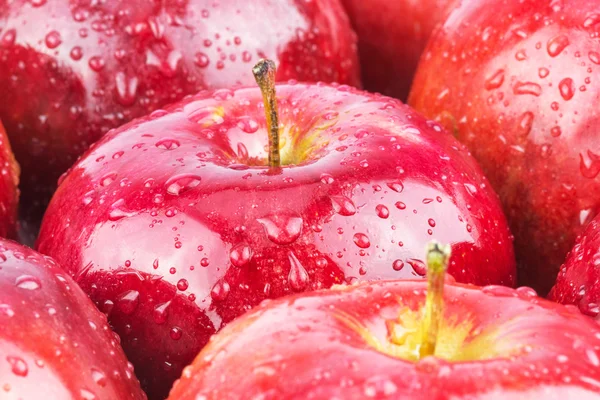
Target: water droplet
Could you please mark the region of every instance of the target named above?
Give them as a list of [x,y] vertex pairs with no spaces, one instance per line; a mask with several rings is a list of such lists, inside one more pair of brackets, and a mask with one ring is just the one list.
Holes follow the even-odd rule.
[[562,132],[560,127],[556,126],[552,128],[551,129],[551,135],[554,137],[558,137],[560,136]]
[[172,150],[176,149],[180,147],[180,143],[178,140],[167,138],[166,138],[156,142],[155,146],[158,148],[166,150]]
[[303,290],[307,287],[309,280],[309,276],[307,272],[295,255],[295,254],[289,251],[288,256],[290,263],[290,271],[288,276],[288,280],[291,287],[294,291],[299,292]]
[[12,373],[17,376],[23,377],[27,376],[28,372],[28,367],[26,363],[22,358],[14,356],[7,356],[6,359],[10,365]]
[[95,56],[91,57],[88,63],[90,67],[93,71],[97,72],[101,71],[104,67],[105,66],[105,62],[103,58],[99,56]]
[[539,67],[538,73],[539,77],[543,79],[544,78],[548,76],[550,72],[547,68],[543,67],[541,67],[540,69]]
[[230,260],[232,264],[237,267],[242,267],[248,264],[251,259],[253,254],[251,249],[246,242],[242,242],[237,244],[231,249],[230,254]]
[[15,314],[14,310],[7,304],[0,304],[0,316],[4,316],[9,318],[14,316]]
[[190,174],[180,174],[174,176],[170,178],[165,182],[165,186],[167,193],[176,196],[196,187],[200,184],[201,180],[201,176]]
[[389,209],[384,205],[380,204],[376,206],[376,212],[379,218],[386,219],[389,217]]
[[81,47],[80,46],[76,46],[72,48],[70,52],[70,57],[75,61],[76,61],[80,60],[83,56],[83,52]]
[[168,312],[171,301],[167,301],[169,302],[162,303],[155,306],[153,313],[153,319],[155,323],[159,325],[164,324],[167,320],[168,316]]
[[566,101],[570,100],[574,95],[576,90],[575,85],[572,79],[570,78],[566,78],[562,80],[561,80],[559,84],[559,90],[562,98]]
[[6,31],[2,37],[1,43],[0,44],[4,47],[8,47],[13,45],[16,39],[16,30],[14,29],[10,29]]
[[117,301],[117,305],[120,311],[127,315],[132,314],[138,306],[139,300],[139,292],[135,290],[130,290],[121,294]]
[[170,336],[172,340],[178,340],[182,337],[182,333],[183,333],[182,329],[176,326],[172,327],[169,333],[169,337]]
[[406,262],[410,265],[415,273],[420,276],[425,276],[427,272],[427,268],[424,262],[420,260],[416,259],[408,259]]
[[595,64],[600,64],[600,53],[594,51],[590,51],[588,54],[589,59]]
[[62,40],[59,32],[53,30],[47,34],[45,38],[45,43],[46,45],[49,49],[53,49],[59,46],[62,42]]
[[521,95],[532,95],[537,97],[542,93],[542,89],[540,85],[536,83],[532,82],[522,82],[518,81],[514,86],[513,90],[514,94]]
[[107,378],[105,374],[100,370],[95,368],[91,368],[91,376],[95,383],[102,387],[105,387],[107,383]]
[[404,262],[402,260],[398,259],[397,259],[392,263],[393,270],[397,271],[401,271],[402,270],[404,266]]
[[277,244],[282,245],[290,244],[296,241],[301,234],[303,221],[299,214],[290,210],[285,210],[279,212],[270,214],[257,220],[263,227],[268,239]]
[[320,179],[323,184],[332,184],[334,181],[334,179],[332,175],[326,173],[322,173],[324,174],[321,174]]
[[250,134],[254,133],[258,130],[259,126],[258,122],[252,118],[248,117],[242,117],[238,119],[237,124],[238,128],[239,128],[244,132]]
[[178,290],[183,291],[187,290],[187,289],[189,285],[187,280],[185,279],[180,279],[177,283],[177,288]]
[[555,57],[561,53],[569,44],[569,40],[566,36],[561,34],[551,39],[547,42],[547,49],[548,53],[551,57]]
[[100,183],[101,186],[105,187],[111,184],[116,178],[116,173],[112,172],[113,173],[108,173],[101,178],[99,183]]
[[504,71],[505,70],[501,69],[497,71],[492,75],[485,80],[485,84],[484,85],[486,90],[492,90],[501,87],[504,81]]
[[434,227],[436,226],[436,224],[435,220],[430,218],[429,220],[428,218],[428,222],[429,226]]
[[405,210],[406,208],[406,204],[400,201],[399,201],[395,203],[395,207],[400,210]]
[[528,111],[528,112],[523,113],[520,118],[518,127],[519,131],[522,136],[526,136],[530,133],[532,126],[534,117],[533,113]]
[[392,190],[395,192],[400,193],[404,190],[404,186],[402,182],[396,181],[398,182],[393,182],[387,183],[387,186]]
[[117,99],[118,103],[126,107],[132,105],[135,101],[137,92],[138,82],[139,82],[137,77],[129,77],[123,72],[118,72],[115,76],[115,85],[117,93]]
[[359,247],[364,249],[369,248],[371,244],[369,239],[368,236],[362,233],[358,233],[354,234],[353,239],[354,243]]
[[518,61],[523,61],[527,59],[526,49],[521,49],[516,52],[515,57]]
[[587,152],[587,159],[583,153],[580,153],[580,171],[582,175],[586,178],[591,179],[595,179],[599,175],[600,171],[600,155],[594,153],[589,150]]
[[29,290],[35,290],[40,289],[42,285],[40,280],[36,277],[29,275],[22,275],[18,277],[17,276],[15,283],[16,286],[22,289]]
[[489,295],[500,297],[518,297],[516,290],[508,287],[496,285],[490,285],[482,288],[482,292]]
[[126,209],[126,205],[124,199],[119,199],[112,204],[110,210],[108,218],[111,221],[117,221],[124,218],[134,216],[136,212],[129,211]]
[[229,294],[230,290],[230,285],[226,282],[222,281],[218,281],[213,287],[211,291],[211,298],[216,301],[222,301],[226,300]]
[[89,390],[85,389],[80,389],[80,396],[81,400],[96,400],[97,398],[95,394]]

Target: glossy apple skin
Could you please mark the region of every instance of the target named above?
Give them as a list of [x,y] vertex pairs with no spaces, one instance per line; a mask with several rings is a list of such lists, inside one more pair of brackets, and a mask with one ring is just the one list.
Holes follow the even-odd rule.
[[446,285],[444,315],[464,323],[471,318],[473,329],[483,332],[496,330],[499,336],[494,344],[503,351],[496,357],[484,360],[469,360],[455,363],[434,357],[425,358],[415,363],[390,356],[370,346],[357,331],[340,320],[339,314],[350,315],[361,323],[382,342],[387,341],[386,321],[394,321],[404,308],[415,310],[423,306],[427,285],[421,281],[387,281],[366,283],[356,286],[293,296],[266,302],[237,320],[213,337],[191,366],[186,369],[169,396],[169,400],[265,398],[272,399],[338,398],[343,399],[389,398],[394,399],[531,399],[598,398],[600,391],[597,384],[600,379],[600,327],[577,311],[537,297],[532,289],[524,287],[516,290],[499,286],[483,288],[458,284]]
[[457,0],[391,0],[342,0],[358,38],[358,47],[361,64],[361,75],[365,89],[398,98],[404,101],[408,96],[410,87],[421,55],[434,28],[443,21]]
[[0,237],[5,238],[15,238],[17,231],[17,216],[19,196],[19,192],[18,188],[20,169],[15,159],[7,136],[1,121],[0,122]]
[[549,299],[565,304],[573,304],[579,307],[581,312],[592,317],[598,317],[600,311],[600,215],[591,222],[577,239],[576,244],[568,255],[565,263],[561,266],[556,283],[549,295]]
[[326,288],[338,283],[391,278],[412,278],[426,272],[420,256],[431,239],[453,244],[454,256],[449,272],[462,282],[514,285],[516,272],[511,238],[496,196],[469,153],[453,137],[397,100],[370,94],[345,86],[291,84],[278,86],[283,168],[272,170],[265,168],[267,137],[261,94],[258,88],[205,92],[110,132],[79,161],[61,183],[45,215],[37,247],[42,252],[55,257],[108,316],[148,393],[166,393],[168,377],[174,381],[217,329],[262,301],[298,291]]
[[23,211],[27,221],[39,220],[56,186],[57,179],[85,149],[110,129],[203,89],[255,83],[249,71],[261,57],[269,57],[279,64],[279,80],[322,81],[360,85],[356,48],[356,37],[338,0],[318,0],[309,2],[302,0],[257,0],[249,3],[245,0],[226,0],[218,2],[210,0],[157,0],[96,2],[59,0],[0,0],[0,91],[3,95],[0,113],[23,171],[23,197],[26,206],[37,206]]
[[147,399],[133,373],[133,366],[129,364],[119,344],[119,337],[109,328],[105,316],[97,310],[87,296],[69,276],[52,259],[11,241],[0,239],[0,397],[4,400],[31,399]]
[[[569,249],[573,246],[576,237],[600,210],[600,160],[599,111],[596,105],[600,97],[600,82],[592,78],[600,72],[597,43],[593,37],[600,33],[600,25],[594,22],[595,3],[584,0],[569,0],[551,3],[541,0],[478,1],[468,0],[452,12],[442,29],[431,41],[417,72],[409,103],[428,117],[440,121],[471,149],[502,201],[515,241],[520,282],[544,294],[548,292]],[[499,19],[498,15],[512,16]]]

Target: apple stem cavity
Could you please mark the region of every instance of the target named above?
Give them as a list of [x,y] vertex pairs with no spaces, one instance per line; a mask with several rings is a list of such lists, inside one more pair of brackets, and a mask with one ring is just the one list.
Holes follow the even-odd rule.
[[269,149],[268,160],[269,167],[276,168],[280,166],[279,139],[279,125],[275,84],[276,66],[272,60],[266,59],[261,59],[253,68],[253,73],[256,81],[262,93],[269,137],[268,144]]
[[440,324],[442,319],[444,304],[443,293],[445,277],[445,273],[448,267],[449,260],[451,253],[451,249],[450,245],[443,246],[436,242],[431,242],[427,248],[427,274],[428,284],[425,308],[425,312],[422,329],[423,335],[419,352],[421,358],[428,356],[433,356],[435,352]]

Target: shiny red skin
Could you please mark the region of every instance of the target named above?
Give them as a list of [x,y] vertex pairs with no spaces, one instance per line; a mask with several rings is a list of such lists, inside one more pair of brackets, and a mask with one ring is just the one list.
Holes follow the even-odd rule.
[[574,304],[585,314],[594,317],[600,316],[600,215],[588,225],[582,234],[578,237],[577,242],[560,269],[556,283],[549,294],[549,298],[563,304]]
[[410,87],[421,55],[434,28],[443,21],[456,0],[368,0],[342,0],[350,18],[352,25],[358,36],[358,46],[362,79],[365,89],[405,100],[408,96]]
[[17,230],[17,217],[19,194],[18,188],[20,169],[15,159],[7,136],[1,121],[0,122],[0,237],[7,238],[15,238]]
[[489,1],[467,0],[449,16],[441,31],[431,40],[417,72],[409,103],[428,117],[436,119],[455,132],[458,138],[471,149],[502,201],[515,241],[520,282],[546,294],[553,284],[559,268],[576,237],[600,209],[600,152],[599,119],[600,81],[592,78],[600,72],[596,35],[600,34],[600,26],[595,19],[598,3],[585,0],[548,1],[542,0],[495,0]]
[[[510,235],[495,194],[466,150],[453,137],[400,102],[342,86],[292,84],[278,86],[283,163],[294,161],[298,164],[271,171],[265,166],[267,137],[261,94],[258,88],[206,92],[110,132],[77,163],[59,187],[47,211],[38,242],[38,250],[59,260],[103,311],[108,309],[110,323],[121,336],[126,351],[148,393],[166,393],[165,382],[174,381],[216,330],[263,300],[299,291],[330,287],[337,283],[390,278],[410,278],[425,273],[421,260],[426,244],[433,239],[453,244],[454,256],[450,272],[461,282],[514,285],[516,272]],[[136,309],[120,310],[119,299],[134,290],[139,294]],[[158,324],[154,322],[154,308],[170,301],[169,312]],[[182,331],[177,341],[169,338],[174,327]]]
[[[360,85],[355,36],[339,0],[251,0],[165,0],[118,0],[95,2],[84,0],[0,0],[0,91],[3,97],[0,106],[0,117],[4,122],[16,155],[23,169],[23,196],[26,206],[35,203],[39,218],[56,187],[57,178],[94,142],[110,129],[203,89],[255,83],[249,71],[262,56],[277,60],[279,80],[322,81]],[[35,214],[25,218],[35,221]]]
[[444,400],[449,399],[597,399],[600,394],[600,327],[577,311],[536,297],[534,291],[525,287],[516,290],[499,286],[483,288],[465,285],[445,285],[445,316],[463,322],[472,319],[474,330],[498,329],[501,333],[495,345],[502,347],[505,353],[491,359],[451,362],[432,357],[414,363],[380,352],[366,343],[361,335],[338,318],[341,313],[354,317],[382,342],[388,341],[386,322],[396,320],[398,313],[405,308],[416,310],[424,304],[426,283],[413,281],[388,281],[363,284],[353,287],[292,296],[264,303],[228,326],[212,339],[175,385],[168,400],[221,399],[364,399],[371,398]]
[[0,238],[0,398],[4,400],[33,399],[122,399],[145,400],[145,396],[119,344],[119,338],[109,327],[105,316],[97,310],[87,296],[69,276],[53,260],[19,244]]

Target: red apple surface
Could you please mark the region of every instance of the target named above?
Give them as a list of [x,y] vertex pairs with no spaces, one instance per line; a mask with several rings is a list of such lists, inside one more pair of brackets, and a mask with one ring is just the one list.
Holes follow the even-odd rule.
[[[359,85],[359,71],[356,52],[356,37],[339,0],[221,0],[147,0],[133,1],[119,0],[92,2],[85,0],[0,0],[0,91],[2,98],[0,113],[23,171],[23,196],[26,206],[36,205],[35,209],[40,216],[56,186],[57,179],[85,149],[110,129],[203,89],[254,83],[247,71],[263,56],[278,60],[280,80],[328,81]],[[26,218],[35,222],[36,212]]]
[[9,141],[1,121],[0,122],[0,238],[15,238],[17,231],[17,213],[19,196],[19,192],[18,188],[20,169],[13,155]]
[[229,325],[211,340],[173,388],[168,400],[227,399],[405,399],[452,400],[598,399],[600,395],[600,326],[574,309],[539,298],[531,288],[523,287],[516,290],[498,286],[480,287],[447,283],[444,295],[445,305],[433,356],[420,357],[419,348],[426,288],[424,281],[383,281],[297,295],[265,302]]
[[365,89],[405,100],[408,94],[419,59],[436,25],[442,22],[456,0],[368,0],[342,0],[358,37],[358,47],[361,64],[361,74]]
[[88,400],[97,399],[142,400],[146,398],[119,344],[119,338],[109,327],[106,320],[76,283],[51,259],[13,242],[0,239],[0,398],[4,400],[35,399],[81,399]]
[[600,316],[600,215],[587,226],[585,230],[578,238],[574,247],[568,255],[566,260],[559,272],[557,281],[550,293],[549,298],[560,303],[577,305],[584,314],[594,317]]
[[520,281],[545,295],[554,283],[559,268],[576,237],[600,210],[600,146],[598,101],[600,97],[600,80],[593,79],[600,71],[600,54],[596,37],[600,32],[598,3],[585,0],[548,1],[542,0],[465,0],[453,11],[440,31],[431,40],[417,72],[409,103],[428,117],[437,120],[453,131],[471,150],[501,198],[515,241]]
[[428,121],[399,101],[344,86],[290,84],[278,86],[281,168],[267,167],[267,128],[262,97],[259,88],[226,89],[204,92],[110,132],[84,155],[62,181],[45,215],[37,247],[42,252],[56,258],[108,316],[148,393],[167,394],[170,385],[215,332],[228,322],[268,298],[350,282],[391,278],[417,278],[425,273],[421,249],[433,238],[453,244],[454,256],[449,272],[460,282],[514,285],[516,272],[511,238],[496,195],[467,150],[435,122]]

